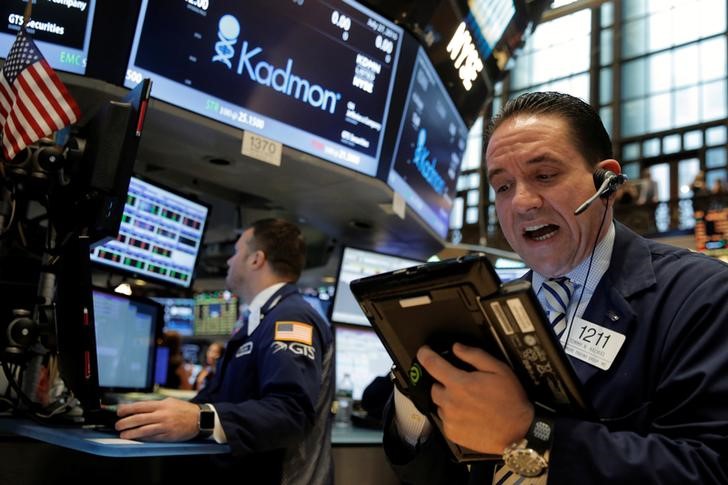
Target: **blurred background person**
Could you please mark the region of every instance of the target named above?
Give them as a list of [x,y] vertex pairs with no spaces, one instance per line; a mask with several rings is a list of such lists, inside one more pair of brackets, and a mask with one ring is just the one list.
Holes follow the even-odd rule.
[[221,342],[213,342],[208,347],[205,354],[205,361],[203,366],[196,378],[195,385],[195,390],[200,390],[211,380],[214,375],[219,358],[224,354],[224,344]]

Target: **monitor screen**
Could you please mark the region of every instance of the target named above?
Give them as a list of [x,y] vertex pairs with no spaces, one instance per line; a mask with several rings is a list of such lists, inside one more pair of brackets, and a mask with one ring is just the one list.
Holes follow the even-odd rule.
[[450,215],[462,158],[466,145],[468,130],[424,50],[420,48],[417,53],[393,154],[391,168],[387,177],[388,185],[403,197],[407,204],[443,239],[447,236]]
[[178,333],[183,336],[192,336],[194,332],[194,312],[195,300],[192,298],[165,298],[155,297],[151,299],[164,306],[164,312],[163,316],[164,322],[164,331],[167,332],[173,331]]
[[350,290],[349,283],[356,279],[421,264],[421,261],[360,249],[345,247],[342,254],[334,297],[331,321],[337,323],[344,323],[369,326],[370,324]]
[[392,360],[373,329],[361,327],[352,327],[337,325],[335,329],[336,361],[336,383],[341,382],[345,374],[349,374],[354,385],[353,400],[361,400],[364,389],[377,377],[387,375],[392,365]]
[[728,207],[720,207],[720,199],[715,196],[713,203],[713,207],[706,211],[701,210],[696,212],[695,227],[694,231],[696,247],[697,251],[728,261]]
[[156,352],[156,360],[154,378],[154,384],[165,387],[166,383],[169,365],[170,352],[170,348],[166,346],[158,346]]
[[228,291],[219,291],[202,293],[195,296],[194,319],[194,335],[201,336],[216,335],[214,336],[230,335],[235,327],[238,316],[238,299]]
[[182,196],[162,187],[132,176],[130,181],[127,198],[117,239],[95,247],[91,254],[91,260],[112,269],[130,273],[140,278],[149,279],[186,288],[190,287],[194,270],[201,248],[205,228],[209,213],[209,206]]
[[330,300],[325,301],[314,295],[302,294],[303,299],[307,302],[328,322],[328,312],[330,305]]
[[99,389],[106,390],[128,392],[135,391],[147,392],[152,390],[155,376],[156,340],[160,333],[161,325],[161,307],[151,300],[94,289],[93,294],[94,321],[99,382]]
[[518,268],[500,268],[496,267],[495,271],[503,283],[516,279],[520,278],[531,269],[526,267]]
[[[85,0],[63,1],[50,1],[34,2],[31,18],[27,27],[28,32],[51,67],[60,70],[80,74],[85,74],[96,0]],[[22,24],[24,11],[28,0],[4,0],[0,5],[0,18],[4,20],[0,25],[0,56],[7,54]]]
[[144,76],[153,79],[155,97],[212,119],[280,141],[291,147],[368,175],[376,175],[387,117],[403,31],[400,27],[352,0],[314,0],[288,2],[260,0],[240,2],[216,2],[143,0],[124,85],[132,85]]

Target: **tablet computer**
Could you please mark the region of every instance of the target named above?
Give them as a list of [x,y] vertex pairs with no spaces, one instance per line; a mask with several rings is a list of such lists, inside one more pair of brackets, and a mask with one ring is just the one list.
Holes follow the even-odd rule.
[[[502,284],[486,255],[477,254],[431,263],[351,281],[351,290],[395,363],[394,372],[398,385],[429,418],[437,426],[442,429],[436,410],[429,397],[432,381],[416,361],[416,352],[425,343],[456,366],[467,368],[466,364],[451,355],[452,343],[457,342],[480,348],[508,363],[520,380],[529,397],[536,405],[552,411],[580,415],[591,414],[591,409],[583,394],[581,386],[536,297],[528,280],[516,280]],[[500,459],[501,455],[485,455],[447,441],[455,458],[461,462],[488,459]]]

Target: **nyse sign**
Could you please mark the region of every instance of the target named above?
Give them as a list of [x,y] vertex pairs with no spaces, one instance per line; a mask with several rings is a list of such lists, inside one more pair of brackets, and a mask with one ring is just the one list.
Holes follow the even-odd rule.
[[468,30],[465,22],[461,22],[452,37],[446,48],[462,82],[464,87],[468,92],[472,87],[473,83],[477,78],[484,65],[479,55],[476,47]]

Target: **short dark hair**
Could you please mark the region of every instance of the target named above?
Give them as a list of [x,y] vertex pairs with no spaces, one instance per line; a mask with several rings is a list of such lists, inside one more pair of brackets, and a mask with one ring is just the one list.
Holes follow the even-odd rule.
[[579,152],[592,167],[602,160],[613,158],[612,142],[597,112],[587,103],[578,98],[567,94],[555,92],[533,92],[523,94],[507,102],[498,114],[491,119],[486,135],[486,149],[494,132],[504,121],[521,114],[535,114],[552,115],[562,118],[568,125],[572,133]]
[[250,225],[253,230],[251,242],[254,250],[259,250],[263,251],[274,272],[279,276],[287,278],[294,282],[298,280],[305,266],[306,252],[306,245],[300,229],[294,224],[288,221],[281,219],[268,218],[259,220]]

